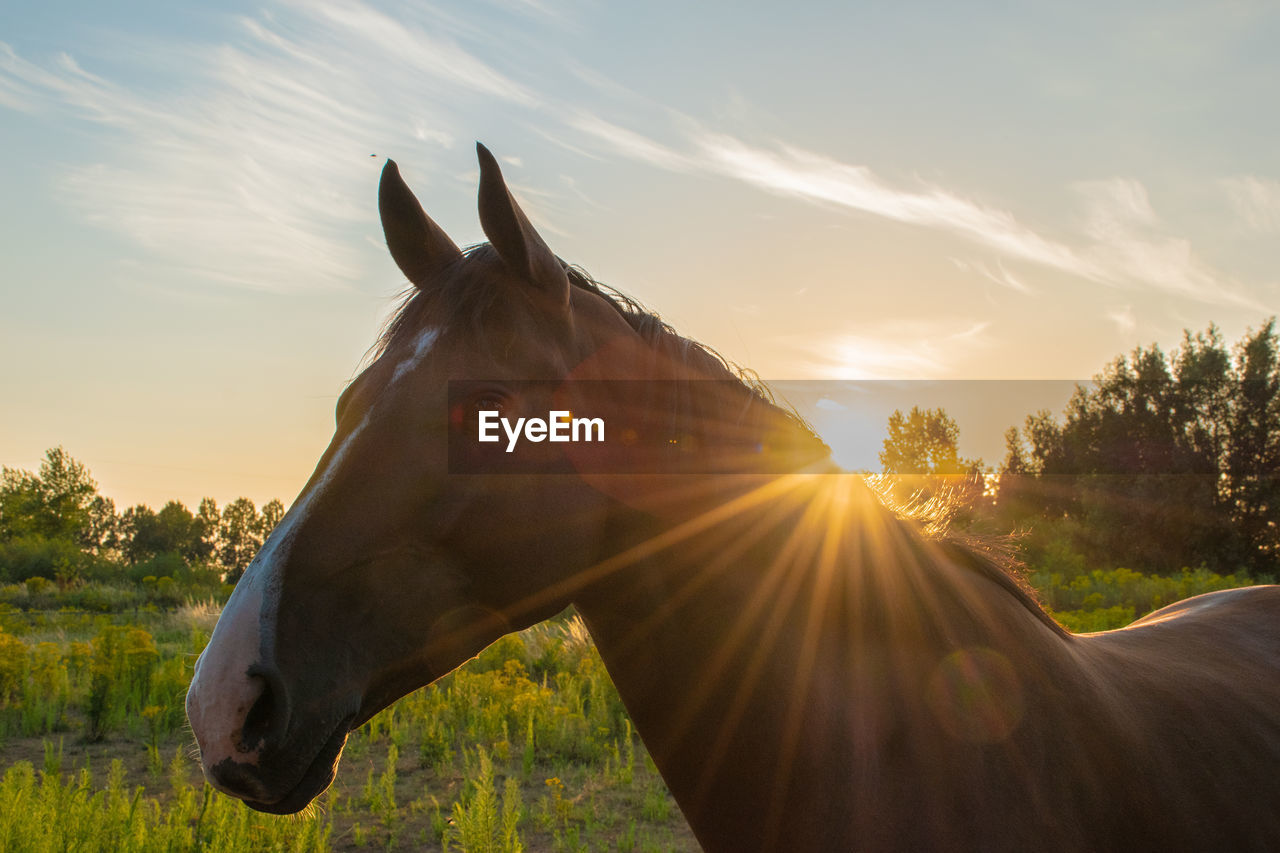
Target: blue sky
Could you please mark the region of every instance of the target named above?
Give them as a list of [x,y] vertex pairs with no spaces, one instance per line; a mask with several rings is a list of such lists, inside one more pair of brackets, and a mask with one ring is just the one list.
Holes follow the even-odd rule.
[[[336,394],[352,375],[403,284],[380,242],[374,193],[383,158],[393,156],[431,214],[461,243],[476,242],[474,139],[501,156],[508,179],[555,250],[658,310],[682,331],[772,379],[1084,379],[1136,344],[1176,345],[1183,329],[1218,324],[1232,341],[1280,307],[1280,114],[1271,106],[1280,76],[1280,15],[1270,3],[980,4],[908,3],[606,3],[599,0],[476,0],[464,3],[265,2],[255,3],[47,3],[7,15],[0,41],[0,369],[0,463],[32,469],[46,447],[63,443],[120,503],[295,495],[328,439]],[[997,461],[1000,432],[1005,424],[960,423],[972,453]]]

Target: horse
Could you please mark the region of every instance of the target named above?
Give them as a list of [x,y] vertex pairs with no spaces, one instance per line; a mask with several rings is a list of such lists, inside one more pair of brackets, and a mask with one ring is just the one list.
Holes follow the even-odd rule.
[[[820,439],[755,380],[552,252],[509,192],[496,159],[480,145],[479,218],[488,242],[463,252],[425,212],[389,159],[379,184],[379,210],[388,250],[412,288],[362,369],[337,400],[335,435],[300,494],[237,584],[196,667],[185,706],[211,786],[265,813],[297,813],[331,784],[346,736],[396,699],[447,674],[495,640],[574,606],[590,631],[638,732],[701,846],[709,851],[1130,850],[1280,850],[1280,586],[1209,593],[1164,608],[1121,630],[1075,636],[1056,624],[991,545],[930,531],[890,508],[862,478],[837,471]],[[587,444],[478,445],[476,424],[555,412],[592,413],[658,412],[677,426],[643,447],[640,465],[581,464]],[[717,423],[746,436],[719,453]],[[713,460],[695,471],[673,460]],[[606,463],[627,442],[601,452]]]

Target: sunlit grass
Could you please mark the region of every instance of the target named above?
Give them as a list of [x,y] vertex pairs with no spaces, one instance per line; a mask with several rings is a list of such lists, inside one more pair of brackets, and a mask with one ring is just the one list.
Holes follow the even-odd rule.
[[[619,840],[630,849],[694,850],[690,835],[641,745],[581,619],[570,614],[500,640],[476,660],[434,686],[410,694],[351,735],[335,787],[299,816],[280,817],[258,814],[204,786],[182,722],[182,701],[194,654],[207,640],[197,607],[194,614],[144,614],[157,639],[151,693],[133,695],[137,673],[126,666],[106,671],[101,695],[135,710],[118,717],[109,703],[103,742],[84,744],[91,698],[91,653],[64,698],[40,676],[39,660],[72,667],[72,643],[50,649],[0,631],[0,641],[14,653],[4,659],[16,688],[0,716],[9,723],[8,737],[0,733],[0,752],[11,776],[0,794],[0,850],[122,849],[316,850],[357,848],[440,849],[462,815],[471,817],[469,841],[494,827],[496,848],[567,849],[571,836],[590,849],[611,849]],[[129,630],[151,634],[145,627],[101,625],[83,646],[90,651],[99,634],[121,652]],[[28,749],[41,738],[57,758],[41,771],[38,762],[13,760],[11,749]],[[485,822],[473,805],[476,790],[490,784],[499,807],[496,825]],[[23,730],[23,717],[36,717],[65,700],[60,720]],[[560,779],[562,806],[556,806],[544,781]],[[178,674],[177,690],[161,689],[160,672]],[[105,776],[111,761],[93,755],[124,756],[121,769]],[[56,806],[65,810],[59,834],[51,834]],[[482,751],[490,764],[490,782],[482,781]],[[111,810],[126,799],[134,812],[121,815]],[[647,810],[661,819],[636,818]],[[64,761],[58,742],[70,747]],[[88,783],[81,771],[92,764]],[[460,838],[448,837],[454,851]]]

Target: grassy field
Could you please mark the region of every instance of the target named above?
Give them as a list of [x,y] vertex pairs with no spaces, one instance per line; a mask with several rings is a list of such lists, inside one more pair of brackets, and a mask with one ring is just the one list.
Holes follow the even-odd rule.
[[279,818],[253,812],[203,785],[181,707],[194,658],[209,637],[217,608],[199,604],[168,613],[152,611],[96,616],[77,611],[0,613],[0,850],[327,850],[410,849],[484,851],[553,850],[683,851],[698,847],[645,752],[580,621],[569,615],[499,641],[471,664],[436,685],[409,695],[351,736],[336,784],[304,816]]
[[[580,620],[569,614],[501,640],[455,674],[398,702],[350,737],[336,785],[302,816],[280,818],[254,813],[202,783],[182,706],[194,659],[207,641],[218,612],[213,602],[164,610],[151,605],[94,614],[81,609],[25,609],[16,605],[58,601],[48,585],[0,590],[0,657],[0,851],[358,850],[399,849],[482,851],[686,851],[698,847],[640,742]],[[1106,630],[1187,595],[1247,584],[1246,578],[1186,570],[1168,578],[1119,569],[1063,574],[1046,568],[1029,575],[1059,619],[1076,631]]]

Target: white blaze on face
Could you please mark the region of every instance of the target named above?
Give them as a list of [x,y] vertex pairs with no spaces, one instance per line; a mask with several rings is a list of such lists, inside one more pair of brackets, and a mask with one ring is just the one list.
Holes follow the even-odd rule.
[[186,701],[186,712],[200,747],[202,763],[208,777],[209,768],[228,758],[240,763],[258,764],[258,752],[242,750],[242,729],[247,714],[263,691],[263,681],[247,676],[247,668],[259,660],[260,638],[259,616],[263,599],[261,572],[245,573],[224,608],[208,645],[197,661]]
[[434,328],[428,328],[420,332],[415,342],[413,352],[407,357],[397,364],[391,379],[391,384],[398,382],[403,376],[417,368],[430,353],[439,336],[439,330]]
[[369,423],[369,414],[343,439],[322,473],[288,511],[243,575],[219,618],[209,644],[198,659],[186,702],[187,714],[201,751],[201,762],[205,772],[227,758],[237,763],[257,765],[260,744],[243,744],[242,731],[247,714],[264,690],[263,679],[250,677],[247,670],[261,660],[263,631],[273,631],[280,584],[279,569],[286,561],[301,524],[306,520],[317,498],[327,490],[353,443]]
[[[354,443],[369,423],[370,416],[367,412],[361,422],[344,437],[323,471],[281,520],[236,586],[219,619],[209,643],[197,662],[186,702],[188,717],[200,747],[202,764],[210,780],[208,769],[228,759],[236,763],[258,765],[261,743],[244,743],[243,730],[246,717],[266,688],[263,679],[249,676],[248,670],[262,660],[264,635],[270,636],[274,629],[281,582],[280,569],[287,561],[299,529],[305,524],[317,500],[327,491]],[[389,383],[393,385],[422,364],[439,338],[439,329],[429,328],[418,334],[411,353],[397,364]]]

